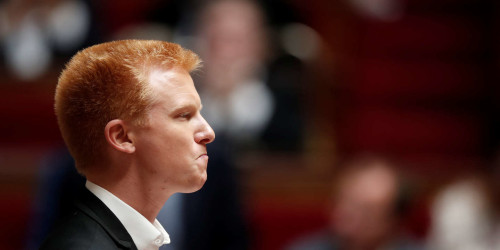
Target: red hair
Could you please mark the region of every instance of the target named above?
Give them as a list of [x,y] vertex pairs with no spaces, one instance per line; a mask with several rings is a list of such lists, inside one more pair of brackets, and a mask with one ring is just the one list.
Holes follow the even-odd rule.
[[120,119],[129,120],[138,124],[146,122],[145,113],[153,103],[153,94],[147,80],[152,67],[167,69],[174,67],[180,67],[189,72],[193,71],[199,66],[201,61],[195,53],[176,44],[162,41],[124,40],[94,45],[77,53],[68,63],[59,78],[55,95],[55,110],[59,126],[64,140],[75,161],[77,170],[84,175],[86,167],[104,159],[104,148],[105,144],[104,129],[107,123],[114,119]]

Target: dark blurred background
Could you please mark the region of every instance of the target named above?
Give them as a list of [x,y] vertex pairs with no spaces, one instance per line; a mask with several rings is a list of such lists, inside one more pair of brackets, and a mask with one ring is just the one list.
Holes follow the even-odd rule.
[[[247,247],[251,249],[279,249],[301,245],[300,240],[326,227],[344,241],[338,222],[343,220],[330,214],[339,205],[337,178],[357,160],[372,157],[388,161],[401,180],[397,197],[406,204],[397,217],[397,227],[418,245],[434,249],[468,249],[456,246],[462,239],[462,247],[473,246],[483,250],[500,246],[499,199],[500,165],[500,92],[499,81],[500,5],[494,0],[275,0],[236,4],[226,1],[126,0],[4,0],[0,2],[1,81],[0,86],[0,249],[32,248],[34,221],[40,222],[39,206],[52,207],[51,193],[42,193],[48,170],[64,158],[54,158],[64,147],[53,110],[53,96],[59,73],[73,54],[90,45],[111,40],[133,38],[166,40],[176,42],[199,53],[204,61],[204,68],[193,77],[204,103],[207,118],[224,144],[216,149],[229,151],[228,166],[234,174],[230,187],[240,191],[234,193],[241,215]],[[354,235],[361,235],[353,225]],[[462,224],[460,218],[471,218]]]

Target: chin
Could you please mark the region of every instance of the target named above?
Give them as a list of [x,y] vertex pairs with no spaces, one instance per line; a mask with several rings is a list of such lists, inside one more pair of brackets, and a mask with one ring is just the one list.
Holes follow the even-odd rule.
[[192,193],[197,191],[201,189],[205,183],[207,179],[206,171],[205,173],[197,178],[197,180],[193,180],[192,185],[191,184],[189,188],[183,193]]
[[206,182],[207,178],[206,171],[205,173],[200,179],[197,189],[194,191],[197,191],[201,189],[203,187]]

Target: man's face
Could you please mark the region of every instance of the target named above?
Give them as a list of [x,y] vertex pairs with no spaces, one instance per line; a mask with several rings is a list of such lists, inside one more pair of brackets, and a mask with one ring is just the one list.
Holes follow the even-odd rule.
[[145,126],[136,128],[134,134],[137,157],[142,176],[157,188],[169,192],[194,192],[201,188],[208,177],[206,172],[208,160],[206,145],[214,140],[214,131],[200,114],[201,106],[200,98],[194,86],[192,79],[187,71],[179,68],[175,68],[168,70],[158,70],[151,73],[149,80],[155,96],[155,103],[147,114],[150,122]]
[[336,203],[331,212],[332,225],[334,232],[348,244],[356,245],[362,247],[359,249],[372,249],[390,234],[394,216],[392,206],[395,198],[396,186],[395,178],[389,170],[382,168],[372,168],[347,177],[340,183],[340,188],[337,194]]

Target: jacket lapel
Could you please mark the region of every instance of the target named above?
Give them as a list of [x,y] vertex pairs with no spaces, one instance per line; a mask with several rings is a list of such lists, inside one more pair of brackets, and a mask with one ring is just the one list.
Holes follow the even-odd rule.
[[127,249],[137,249],[130,235],[122,224],[119,220],[107,206],[93,194],[90,191],[86,190],[82,192],[81,199],[76,202],[76,207],[89,216],[104,228],[104,229],[113,239],[116,243]]

